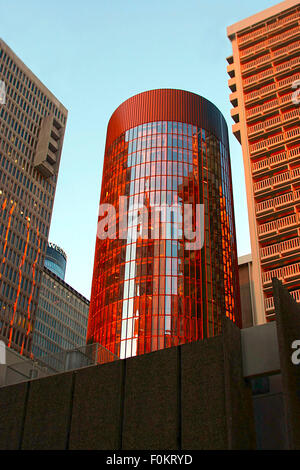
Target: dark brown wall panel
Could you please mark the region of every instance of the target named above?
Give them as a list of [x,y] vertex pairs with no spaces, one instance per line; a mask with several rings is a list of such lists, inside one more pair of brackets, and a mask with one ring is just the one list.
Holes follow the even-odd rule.
[[126,360],[126,376],[122,449],[128,450],[133,449],[178,449],[178,443],[179,398],[178,381],[178,348],[171,348],[147,354]]
[[300,365],[293,364],[291,357],[295,349],[292,349],[292,343],[296,340],[300,340],[300,307],[278,279],[273,278],[273,287],[276,317],[278,340],[283,390],[283,394],[288,426],[289,449],[300,449]]
[[72,395],[73,373],[64,373],[32,381],[30,384],[28,400],[26,412],[22,449],[37,450],[41,449],[46,450],[65,449],[67,446],[71,412]]
[[28,383],[23,383],[0,388],[0,450],[14,450],[19,449],[22,433],[24,414],[25,413],[26,399]]

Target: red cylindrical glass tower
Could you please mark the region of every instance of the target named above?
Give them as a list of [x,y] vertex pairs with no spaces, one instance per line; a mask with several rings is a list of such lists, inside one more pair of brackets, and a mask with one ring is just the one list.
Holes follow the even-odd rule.
[[[106,235],[97,231],[87,342],[97,342],[120,357],[124,358],[220,334],[222,316],[226,315],[240,326],[240,305],[234,216],[227,125],[221,113],[213,104],[202,97],[182,90],[160,89],[139,94],[122,103],[113,114],[108,124],[98,226],[105,226]],[[200,221],[204,240],[194,249],[188,248],[184,230],[190,219],[194,230],[198,227],[196,206],[202,204],[204,209]],[[137,206],[145,208],[142,217],[136,218],[132,214]],[[160,209],[175,207],[180,209],[167,215]],[[188,204],[192,209],[192,219],[186,218]],[[157,207],[162,211],[159,219],[154,217]],[[121,226],[125,219],[127,226]],[[120,204],[120,195],[124,203]]]

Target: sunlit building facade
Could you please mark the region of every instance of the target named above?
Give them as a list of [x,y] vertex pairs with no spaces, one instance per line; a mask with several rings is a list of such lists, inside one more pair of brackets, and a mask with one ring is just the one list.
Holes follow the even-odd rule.
[[235,122],[232,128],[234,134],[242,145],[245,175],[252,255],[254,298],[254,322],[258,324],[275,319],[275,309],[272,288],[272,278],[276,277],[282,281],[296,300],[300,302],[300,220],[299,216],[300,206],[300,101],[299,97],[300,75],[300,5],[298,0],[287,0],[228,27],[228,36],[231,42],[233,54],[227,59],[229,63],[227,70],[230,77],[228,84],[231,90],[230,100],[233,106],[230,114]]
[[[161,89],[141,93],[124,102],[113,114],[108,125],[100,204],[110,204],[115,208],[116,231],[107,228],[107,237],[97,232],[87,343],[97,342],[121,358],[133,356],[220,334],[222,316],[226,315],[240,325],[240,305],[235,232],[227,126],[219,110],[210,102],[198,95],[180,90]],[[203,204],[203,246],[188,250],[185,237],[186,204],[192,204],[192,226],[196,229],[196,204]],[[175,216],[155,218],[155,207],[179,207]],[[147,209],[148,223],[146,233],[143,218],[136,221],[133,212],[136,205]],[[121,207],[124,208],[128,229],[124,231],[121,225]],[[100,208],[97,228],[104,220]],[[125,197],[126,206],[120,206],[119,196]],[[107,219],[110,223],[114,219],[109,215]]]
[[0,39],[0,80],[1,84],[0,99],[0,338],[9,347],[22,354],[29,356],[31,352],[34,326],[48,237],[67,116],[67,110],[14,53],[4,42]]

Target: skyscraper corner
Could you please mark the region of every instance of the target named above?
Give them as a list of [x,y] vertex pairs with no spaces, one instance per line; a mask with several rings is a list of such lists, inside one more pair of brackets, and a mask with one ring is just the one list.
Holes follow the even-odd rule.
[[40,286],[47,246],[48,236],[67,117],[67,110],[16,55],[3,40],[0,40],[0,78],[1,90],[0,113],[0,272],[0,337],[8,346],[27,356],[31,355],[32,338]]

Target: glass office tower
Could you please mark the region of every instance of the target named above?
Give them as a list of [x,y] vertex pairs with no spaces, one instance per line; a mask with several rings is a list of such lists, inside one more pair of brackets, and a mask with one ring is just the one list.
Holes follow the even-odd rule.
[[53,243],[48,242],[46,254],[45,259],[45,267],[55,274],[63,280],[65,279],[65,275],[67,258],[66,254],[60,247]]
[[[88,343],[98,342],[121,358],[128,357],[220,334],[222,316],[226,315],[240,325],[240,305],[233,203],[227,127],[224,118],[216,107],[201,96],[181,90],[162,89],[141,93],[124,102],[113,114],[108,125],[98,223],[87,340]],[[190,223],[196,230],[197,204],[205,208],[200,223],[204,236],[204,243],[191,250],[185,236],[189,203],[193,216]],[[98,230],[107,218],[106,237]],[[135,218],[136,206],[143,207],[142,217]],[[178,212],[170,210],[170,218],[166,214],[171,207],[176,207]],[[156,209],[160,209],[160,219],[155,218]],[[125,219],[127,228],[122,225]]]

